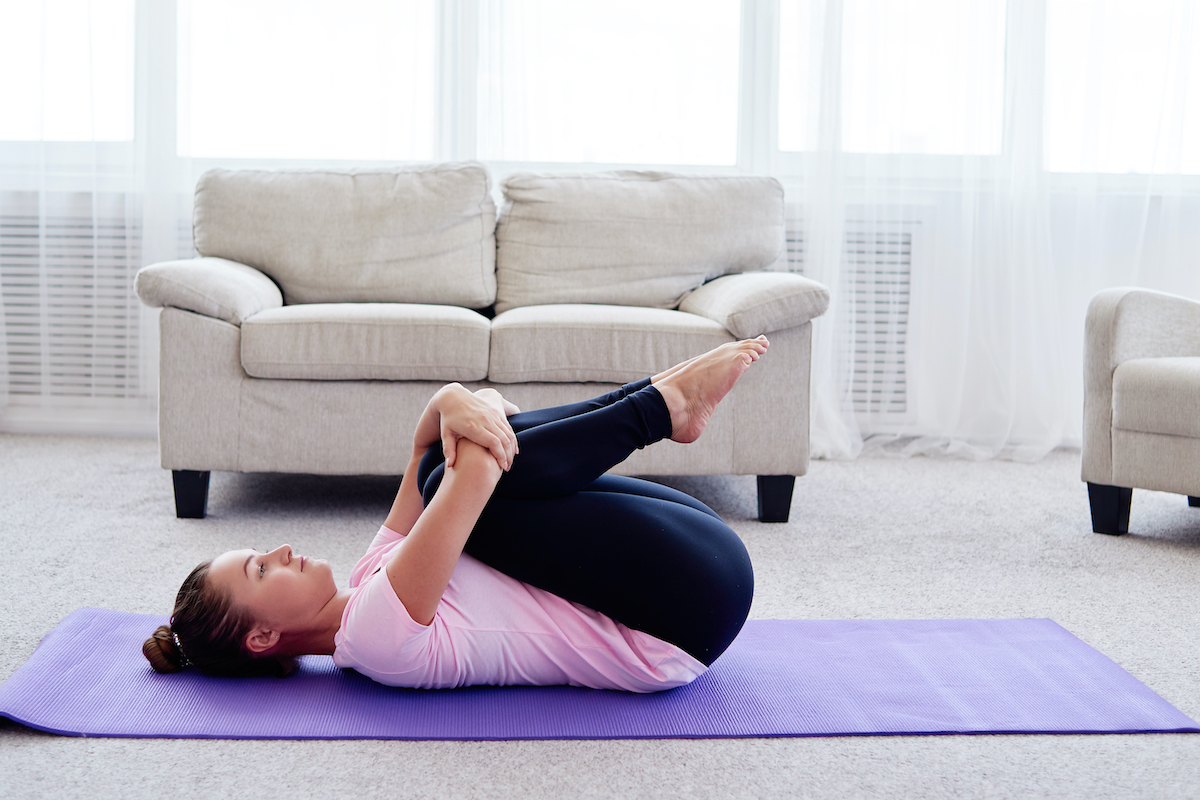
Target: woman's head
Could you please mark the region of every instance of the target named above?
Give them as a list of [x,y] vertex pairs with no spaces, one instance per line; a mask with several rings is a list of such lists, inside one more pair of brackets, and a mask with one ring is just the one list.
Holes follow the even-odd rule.
[[143,653],[155,670],[162,673],[177,672],[189,664],[208,674],[231,677],[271,675],[284,676],[292,670],[294,663],[292,658],[254,653],[245,644],[255,625],[255,620],[247,611],[234,605],[232,593],[212,579],[212,562],[204,562],[191,571],[179,590],[169,626],[161,626],[143,644]]

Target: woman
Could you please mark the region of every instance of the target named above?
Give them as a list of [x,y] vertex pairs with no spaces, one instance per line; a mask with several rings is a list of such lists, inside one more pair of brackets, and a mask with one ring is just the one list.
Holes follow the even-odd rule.
[[142,650],[158,672],[174,672],[190,664],[207,673],[221,675],[287,674],[300,654],[326,654],[384,684],[431,689],[483,684],[572,685],[646,692],[679,686],[698,677],[728,646],[746,621],[754,580],[748,556],[738,537],[706,506],[680,492],[645,481],[603,474],[635,450],[667,437],[687,443],[699,437],[720,400],[769,345],[765,337],[724,345],[652,377],[583,403],[522,413],[489,388],[473,394],[453,383],[433,396],[416,427],[413,452],[388,518],[352,574],[349,589],[336,586],[329,562],[298,556],[286,545],[268,553],[234,550],[195,568],[179,591],[170,626],[160,626]]

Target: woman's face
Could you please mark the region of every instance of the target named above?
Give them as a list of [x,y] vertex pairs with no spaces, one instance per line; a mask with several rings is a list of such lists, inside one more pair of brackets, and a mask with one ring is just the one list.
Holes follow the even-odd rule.
[[303,631],[314,622],[318,614],[338,592],[330,564],[326,561],[299,556],[286,544],[268,553],[247,550],[229,551],[213,560],[209,574],[214,587],[228,592],[234,605],[247,610],[258,625],[283,633]]

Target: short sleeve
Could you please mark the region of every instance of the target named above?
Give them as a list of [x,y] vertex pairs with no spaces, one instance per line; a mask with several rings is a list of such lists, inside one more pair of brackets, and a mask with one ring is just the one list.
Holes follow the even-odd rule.
[[414,621],[396,594],[384,571],[380,570],[362,582],[347,605],[340,629],[335,639],[335,661],[339,666],[355,668],[370,676],[385,675],[400,678],[405,675],[423,675],[428,669],[435,649],[435,634],[432,626],[424,626]]
[[382,567],[393,546],[406,537],[382,525],[366,551],[350,573],[350,588],[355,588]]

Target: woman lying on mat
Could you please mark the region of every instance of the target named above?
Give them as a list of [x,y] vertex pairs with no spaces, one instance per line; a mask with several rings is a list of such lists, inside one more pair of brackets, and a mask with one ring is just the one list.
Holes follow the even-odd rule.
[[178,594],[170,626],[160,626],[142,649],[158,672],[175,672],[190,664],[207,674],[237,676],[290,673],[299,654],[332,654],[334,662],[389,685],[431,689],[473,685],[571,685],[645,692],[680,686],[698,677],[730,644],[746,620],[753,593],[753,571],[744,545],[713,511],[689,496],[655,483],[604,474],[634,451],[666,437],[689,443],[700,436],[717,404],[769,346],[766,337],[723,345],[674,368],[589,401],[521,414],[492,388],[473,393],[454,383],[431,398],[415,431],[413,453],[389,516],[342,590],[336,585],[328,562],[295,555],[287,544],[269,553],[231,551],[192,570]]

